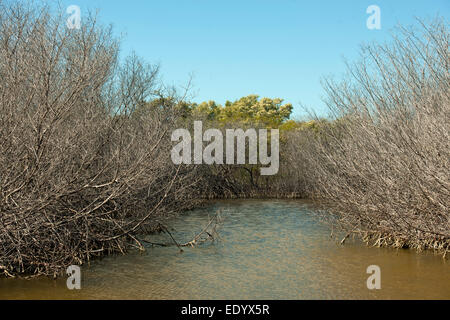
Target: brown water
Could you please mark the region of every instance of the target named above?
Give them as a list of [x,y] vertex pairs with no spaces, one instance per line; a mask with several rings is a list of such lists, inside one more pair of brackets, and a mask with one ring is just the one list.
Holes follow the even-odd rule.
[[[28,280],[0,279],[0,299],[235,299],[450,299],[450,262],[432,253],[418,253],[408,250],[369,248],[359,243],[350,241],[344,247],[338,244],[339,238],[330,238],[330,230],[319,222],[316,216],[312,215],[313,209],[308,203],[300,201],[272,201],[247,200],[217,202],[206,208],[189,212],[168,222],[176,230],[172,233],[180,242],[187,241],[208,222],[208,215],[220,209],[224,218],[220,233],[222,240],[217,243],[187,249],[181,254],[176,247],[148,247],[146,252],[105,258],[82,268],[82,289],[73,291],[68,290],[64,279],[56,280],[42,279]],[[367,277],[366,270],[369,265],[378,265],[381,269],[381,290],[369,290],[366,285]]]

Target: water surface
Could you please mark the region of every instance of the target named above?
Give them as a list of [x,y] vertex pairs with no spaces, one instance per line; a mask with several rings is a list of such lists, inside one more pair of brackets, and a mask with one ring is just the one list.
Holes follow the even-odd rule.
[[[411,250],[401,250],[369,248],[356,241],[348,241],[345,246],[339,245],[340,237],[331,238],[329,228],[321,223],[314,213],[314,209],[308,202],[276,200],[246,200],[242,201],[221,201],[213,203],[205,208],[188,212],[167,222],[174,229],[172,233],[179,242],[187,242],[210,221],[208,217],[220,209],[224,219],[220,231],[221,241],[192,248],[186,248],[182,254],[176,247],[148,247],[145,253],[134,253],[124,256],[114,256],[95,261],[89,266],[82,266],[82,290],[68,291],[64,278],[57,280],[43,279],[28,280],[0,279],[0,299],[226,299],[450,299],[450,262],[432,253],[417,253]],[[367,277],[366,270],[369,265],[378,265],[381,269],[381,290],[368,290],[366,284]],[[156,236],[155,241],[169,241],[168,237]]]

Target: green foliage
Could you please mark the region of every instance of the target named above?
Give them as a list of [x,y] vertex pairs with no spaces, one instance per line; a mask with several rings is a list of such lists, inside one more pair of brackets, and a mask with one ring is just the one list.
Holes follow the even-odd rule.
[[192,109],[191,113],[192,115],[195,119],[199,119],[214,120],[218,119],[219,115],[221,111],[221,106],[216,103],[217,102],[211,100],[211,101],[207,102],[203,102],[199,105],[195,104],[192,105]]
[[213,101],[205,102],[191,105],[191,116],[196,119],[216,120],[223,124],[228,123],[258,123],[268,127],[277,128],[285,121],[289,119],[292,111],[292,104],[282,104],[283,100],[278,98],[273,99],[267,98],[260,98],[256,95],[250,95],[233,102],[228,101],[222,106]]

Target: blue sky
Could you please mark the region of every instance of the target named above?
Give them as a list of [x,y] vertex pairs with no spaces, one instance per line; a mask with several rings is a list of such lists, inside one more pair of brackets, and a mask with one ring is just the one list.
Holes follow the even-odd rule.
[[[320,83],[321,77],[329,75],[341,76],[344,71],[343,58],[356,59],[360,43],[388,40],[393,27],[398,23],[406,25],[414,24],[414,17],[432,18],[438,15],[450,19],[450,0],[372,0],[308,1],[286,0],[218,0],[63,0],[64,5],[79,5],[83,13],[88,9],[100,9],[100,21],[112,24],[117,35],[124,34],[122,45],[122,57],[134,51],[150,63],[160,63],[163,78],[168,84],[185,85],[192,73],[195,94],[194,101],[214,100],[222,104],[227,100],[234,100],[252,93],[272,98],[279,97],[294,105],[294,118],[300,118],[303,113],[300,103],[324,115],[325,107],[321,99],[323,92]],[[378,5],[381,10],[381,30],[369,30],[366,26],[367,15],[366,10],[369,5]]]

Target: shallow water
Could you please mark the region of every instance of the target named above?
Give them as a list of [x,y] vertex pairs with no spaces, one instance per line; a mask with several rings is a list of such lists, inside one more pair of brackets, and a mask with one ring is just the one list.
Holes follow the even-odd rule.
[[[401,250],[370,248],[350,239],[344,246],[338,245],[340,238],[331,238],[329,229],[320,223],[309,203],[302,201],[266,200],[247,200],[242,201],[218,201],[203,209],[192,211],[171,220],[168,224],[174,229],[172,233],[179,242],[188,241],[207,224],[209,215],[221,210],[224,220],[220,229],[221,241],[192,248],[186,248],[182,254],[176,247],[148,247],[145,253],[134,253],[124,256],[114,256],[95,261],[89,266],[82,266],[82,290],[67,290],[66,280],[36,279],[32,280],[0,279],[0,299],[416,299],[450,299],[450,261],[432,253],[417,253],[411,250]],[[369,265],[378,265],[381,270],[381,290],[368,290],[366,283],[369,274],[365,272]],[[157,236],[159,242],[162,236]]]

